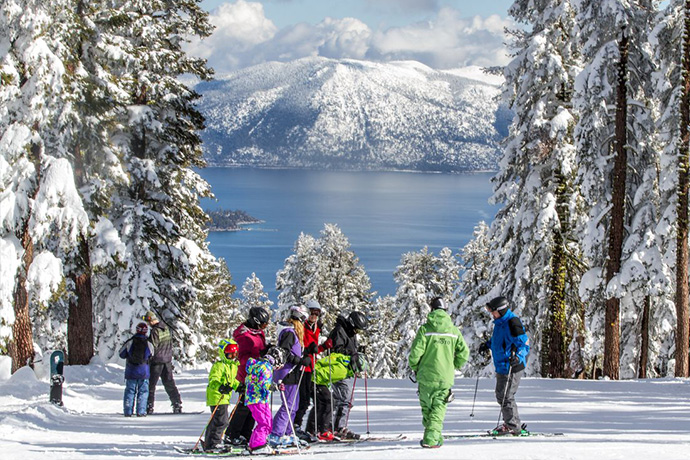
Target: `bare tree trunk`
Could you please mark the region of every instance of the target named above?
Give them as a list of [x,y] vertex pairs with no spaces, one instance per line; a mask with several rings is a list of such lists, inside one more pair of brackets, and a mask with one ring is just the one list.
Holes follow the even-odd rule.
[[[608,254],[608,258],[606,266],[606,281],[607,285],[620,270],[624,237],[624,227],[627,172],[627,75],[628,41],[627,33],[623,27],[621,40],[619,44],[620,60],[618,64],[614,151],[615,155],[614,167],[612,173],[612,204]],[[612,297],[606,300],[604,355],[604,375],[615,380],[619,379],[620,373],[620,298]]]
[[[75,287],[75,295],[70,297],[68,318],[67,339],[68,354],[67,363],[75,365],[87,365],[93,356],[94,335],[93,330],[93,309],[91,276],[90,253],[86,236],[82,234],[79,238],[79,247],[74,272],[70,274],[70,278],[73,282]],[[75,182],[79,188],[84,185],[84,178],[85,172],[82,155],[79,147],[76,147],[74,155],[74,162]]]
[[690,120],[690,0],[686,0],[684,10],[684,30],[682,50],[682,60],[683,88],[680,109],[680,131],[677,223],[676,260],[676,293],[675,298],[677,318],[675,375],[679,377],[689,377],[689,365],[688,348],[690,339],[689,290],[688,265],[689,261],[688,246],[689,221],[688,210],[688,198],[690,179],[689,171],[690,167],[690,131],[688,127]]
[[[29,230],[30,214],[24,218],[20,229],[18,229],[17,236],[20,241],[24,251],[21,264],[18,270],[13,296],[15,320],[12,329],[13,338],[9,348],[12,360],[11,372],[14,373],[19,369],[27,365],[33,366],[34,351],[33,346],[33,335],[29,309],[29,295],[26,284],[28,272],[34,258],[34,247]],[[41,179],[40,146],[33,144],[31,148],[31,159],[34,164],[36,173],[35,187],[31,195],[32,201],[37,196]]]
[[548,328],[545,332],[546,338],[546,363],[542,363],[542,376],[557,378],[569,377],[567,370],[569,362],[568,355],[568,341],[566,296],[567,274],[565,243],[564,235],[567,230],[568,215],[566,193],[567,187],[565,179],[558,170],[556,177],[558,182],[557,191],[557,206],[560,224],[554,231],[553,253],[551,265],[552,270],[550,283],[549,314]]
[[651,298],[649,295],[645,297],[641,327],[641,344],[639,370],[638,377],[642,379],[647,378],[647,370],[649,358],[649,326],[650,320]]

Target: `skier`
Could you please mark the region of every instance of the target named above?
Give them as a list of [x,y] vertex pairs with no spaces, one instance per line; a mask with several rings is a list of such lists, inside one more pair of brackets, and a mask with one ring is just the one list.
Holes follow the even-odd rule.
[[267,442],[267,438],[272,428],[272,413],[269,403],[270,391],[277,389],[284,392],[284,386],[280,384],[276,385],[272,383],[273,373],[284,365],[286,355],[285,350],[279,347],[270,347],[263,358],[248,358],[246,366],[246,376],[245,383],[246,391],[245,395],[246,405],[251,413],[253,418],[256,422],[256,426],[251,434],[248,444],[248,452],[252,454],[271,454],[275,451]]
[[159,378],[162,380],[164,388],[171,402],[173,413],[177,414],[182,413],[182,403],[180,394],[175,383],[173,373],[174,369],[172,363],[173,353],[172,336],[168,328],[161,324],[157,317],[152,311],[148,311],[142,319],[147,322],[150,328],[149,342],[153,345],[154,350],[154,354],[150,361],[150,373],[149,390],[147,408],[147,413],[151,415],[154,411],[155,395],[155,391]]
[[[357,332],[365,330],[369,322],[363,312],[353,311],[346,317],[339,314],[335,325],[324,345],[324,349],[329,349],[333,352],[345,355],[350,358],[350,365],[355,373],[361,372],[363,365],[358,350]],[[334,435],[341,438],[352,439],[358,439],[359,435],[352,432],[345,426],[350,409],[351,390],[352,386],[349,378],[333,383],[332,387],[334,403]]]
[[496,427],[491,433],[495,435],[512,435],[519,436],[522,432],[522,427],[515,400],[515,396],[525,369],[526,357],[529,351],[528,338],[521,321],[509,308],[509,301],[504,297],[500,296],[491,300],[485,307],[494,319],[494,327],[491,339],[480,346],[479,351],[484,352],[491,351],[496,372],[496,379],[495,395],[500,406],[504,423]]
[[239,383],[238,391],[239,395],[239,400],[232,416],[224,442],[236,446],[246,446],[254,425],[254,420],[250,411],[245,404],[245,390],[246,364],[250,358],[258,359],[267,348],[264,330],[268,325],[270,318],[268,311],[261,307],[256,306],[250,308],[247,321],[239,326],[233,333],[233,337],[238,345],[238,355],[239,365],[236,379]]
[[459,369],[467,362],[469,355],[469,350],[460,331],[454,325],[447,311],[447,304],[441,297],[434,297],[430,303],[431,311],[427,317],[427,321],[419,328],[413,341],[408,359],[409,366],[416,376],[416,380],[418,384],[418,392],[423,419],[424,435],[419,444],[425,448],[439,448],[443,443],[442,429],[445,417],[447,404],[453,399],[451,388],[454,382],[454,371]]
[[136,400],[136,413],[138,417],[143,417],[147,415],[147,403],[149,379],[150,375],[149,360],[153,353],[153,348],[147,340],[148,327],[146,323],[139,323],[136,327],[136,334],[124,343],[119,352],[121,358],[126,359],[125,376],[126,382],[123,403],[125,417],[132,417]]
[[219,360],[214,363],[209,373],[206,395],[206,401],[213,415],[207,427],[204,445],[204,451],[213,452],[222,440],[223,433],[228,426],[228,407],[232,390],[237,390],[239,383],[236,378],[239,363],[237,362],[238,344],[233,339],[222,339],[218,345]]
[[286,351],[286,363],[281,369],[275,371],[273,377],[274,383],[284,385],[283,397],[281,397],[281,405],[274,417],[272,431],[268,438],[269,443],[272,447],[285,446],[296,446],[299,441],[293,432],[295,411],[299,402],[298,386],[304,374],[304,367],[312,363],[309,356],[303,356],[304,332],[303,322],[307,319],[307,310],[302,306],[291,306],[288,313],[289,317],[288,322],[279,324],[280,329],[278,335],[277,346]]
[[316,442],[315,433],[314,420],[313,416],[307,418],[306,431],[301,429],[304,416],[307,412],[310,405],[310,401],[314,395],[314,385],[312,382],[312,376],[313,364],[316,359],[316,353],[323,350],[318,347],[320,332],[322,327],[322,323],[319,319],[322,313],[322,308],[316,300],[312,299],[306,302],[305,308],[309,311],[309,315],[307,319],[304,323],[304,355],[310,357],[310,364],[304,368],[304,374],[301,381],[299,391],[299,406],[295,416],[295,426],[297,433],[300,438],[309,442]]

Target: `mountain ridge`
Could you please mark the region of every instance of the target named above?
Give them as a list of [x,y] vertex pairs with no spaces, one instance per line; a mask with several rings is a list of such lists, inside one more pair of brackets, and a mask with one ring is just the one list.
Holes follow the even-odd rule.
[[312,57],[285,63],[271,62],[240,70],[212,81],[199,83],[195,88],[203,96],[198,107],[206,119],[206,128],[202,133],[206,158],[210,166],[292,167],[328,169],[458,171],[496,169],[500,139],[505,136],[510,119],[510,113],[496,102],[501,78],[479,73],[476,68],[447,71],[437,71],[415,61],[385,63]]

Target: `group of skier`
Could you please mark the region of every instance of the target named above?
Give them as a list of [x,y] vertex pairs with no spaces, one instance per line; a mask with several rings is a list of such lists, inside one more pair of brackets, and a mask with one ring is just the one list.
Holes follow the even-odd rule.
[[[367,327],[367,319],[361,312],[355,311],[346,316],[339,316],[333,329],[325,340],[320,340],[322,307],[313,299],[304,304],[290,307],[286,319],[278,324],[275,344],[268,343],[264,332],[270,321],[270,313],[262,307],[250,307],[247,320],[234,331],[231,339],[223,339],[219,345],[219,360],[211,369],[207,391],[207,403],[213,415],[206,432],[203,448],[207,452],[226,449],[230,446],[243,447],[255,454],[270,453],[277,448],[298,447],[308,442],[331,441],[336,437],[354,439],[359,437],[347,428],[351,399],[351,377],[364,369],[364,359],[360,356],[356,333]],[[228,416],[229,393],[234,390],[238,393],[237,403]],[[277,390],[280,408],[272,415],[270,400]],[[307,415],[312,398],[316,402]],[[306,428],[302,428],[306,417]],[[221,440],[223,430],[226,436]]]
[[[366,370],[366,362],[357,339],[357,333],[366,329],[368,322],[366,316],[358,311],[338,316],[334,327],[325,340],[320,339],[322,324],[320,320],[323,309],[314,299],[305,304],[290,307],[285,321],[278,323],[275,345],[268,343],[264,332],[272,316],[262,307],[250,307],[247,320],[234,330],[231,339],[222,339],[218,345],[219,358],[210,369],[206,397],[212,415],[205,432],[203,451],[211,452],[240,446],[255,454],[271,453],[276,449],[300,446],[310,442],[360,438],[347,427],[353,394],[352,379]],[[443,443],[442,431],[447,404],[453,400],[452,388],[455,374],[469,359],[469,350],[462,335],[447,312],[448,306],[444,299],[437,297],[428,303],[431,309],[426,322],[416,333],[408,359],[413,381],[417,382],[424,432],[420,445],[426,448],[439,448]],[[495,392],[504,422],[491,431],[495,436],[523,434],[515,398],[525,366],[529,345],[523,324],[511,310],[506,297],[496,297],[484,306],[494,321],[493,335],[479,348],[482,353],[491,351],[497,375]],[[124,410],[126,416],[132,416],[134,395],[138,394],[136,415],[145,415],[147,410],[152,411],[152,397],[146,409],[141,401],[146,399],[147,385],[142,381],[150,376],[146,363],[152,361],[150,375],[154,375],[155,355],[162,345],[146,335],[151,319],[156,329],[157,320],[150,311],[144,318],[149,322],[137,325],[137,334],[123,346],[119,356],[127,359]],[[162,366],[165,387],[175,408],[181,406],[178,392],[169,390],[173,369]],[[270,402],[275,391],[280,395],[280,406],[273,417]],[[239,393],[236,405],[229,409],[231,391]],[[307,415],[312,399],[314,404]]]

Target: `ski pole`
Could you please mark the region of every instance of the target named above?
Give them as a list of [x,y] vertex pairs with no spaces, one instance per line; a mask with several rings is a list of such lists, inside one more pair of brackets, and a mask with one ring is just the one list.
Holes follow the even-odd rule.
[[[288,415],[291,415],[295,408],[296,402],[299,395],[299,389],[301,386],[301,382],[303,378],[305,371],[305,366],[302,366],[300,377],[298,381],[297,388],[298,389],[293,398],[293,401],[291,407],[288,411]],[[288,409],[287,406],[286,409]]]
[[316,437],[319,433],[318,421],[317,404],[317,394],[316,377],[315,379],[316,372],[315,365],[316,359],[314,355],[312,355],[312,378],[314,394],[314,409],[313,407],[314,415],[314,434]]
[[329,348],[328,352],[329,366],[329,390],[330,394],[331,414],[331,431],[335,431],[334,416],[335,418],[334,411],[334,405],[332,385],[332,368],[331,353]]
[[[301,455],[301,451],[299,439],[297,436],[292,419],[289,412],[288,413],[288,421],[294,437],[295,438],[298,454],[299,455]],[[287,399],[285,395],[284,390],[280,389],[279,390],[283,403],[287,410],[288,404]]]
[[367,429],[367,435],[371,434],[370,433],[369,420],[368,397],[368,393],[367,378],[368,371],[365,370],[364,374],[365,392],[365,409],[366,413]]
[[474,417],[474,410],[476,401],[478,386],[480,376],[478,373],[475,386],[473,402],[472,409],[470,416],[470,417]]
[[353,402],[354,398],[355,390],[357,380],[357,376],[355,373],[352,389],[351,395],[349,403],[348,412],[346,417],[344,426],[347,427],[351,410],[353,406]]
[[201,441],[201,440],[209,425],[214,417],[217,410],[219,406],[219,404],[215,406],[215,407],[210,418],[204,427],[199,437],[192,450],[192,451],[196,451],[198,446]]

